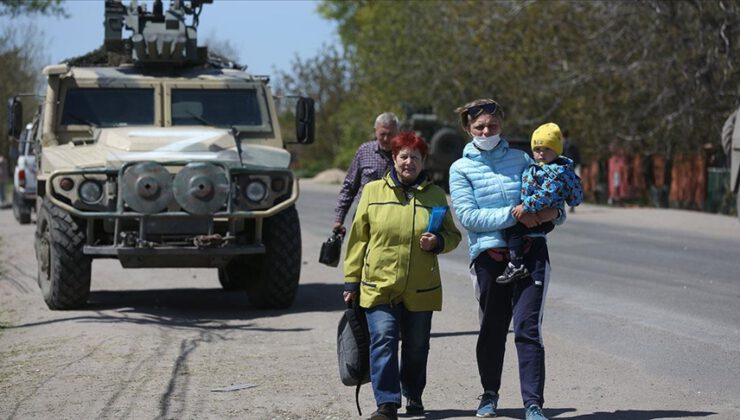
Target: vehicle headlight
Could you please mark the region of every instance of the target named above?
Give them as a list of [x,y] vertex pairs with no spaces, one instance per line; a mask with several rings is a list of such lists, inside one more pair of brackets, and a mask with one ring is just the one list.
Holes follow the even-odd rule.
[[101,199],[103,190],[101,184],[97,182],[87,180],[89,181],[85,181],[80,185],[78,193],[82,201],[87,204],[92,204],[96,203]]
[[261,181],[250,181],[246,186],[244,190],[244,196],[249,200],[256,203],[260,202],[266,198],[267,192],[267,188],[265,184]]

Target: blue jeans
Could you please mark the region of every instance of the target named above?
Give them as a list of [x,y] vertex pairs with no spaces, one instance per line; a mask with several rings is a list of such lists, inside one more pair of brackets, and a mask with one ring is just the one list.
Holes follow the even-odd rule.
[[[393,305],[378,305],[366,311],[370,337],[370,365],[372,386],[377,405],[391,403],[401,407],[401,395],[414,399],[420,399],[426,384],[426,369],[429,347],[432,311],[409,312],[402,303]],[[399,370],[398,343],[402,336],[401,364]]]

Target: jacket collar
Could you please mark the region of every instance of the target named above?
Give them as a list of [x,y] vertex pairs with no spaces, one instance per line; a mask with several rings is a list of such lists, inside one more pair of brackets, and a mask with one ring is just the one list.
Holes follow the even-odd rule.
[[376,138],[375,141],[375,153],[376,153],[380,155],[384,158],[388,160],[391,160],[391,152],[389,151],[384,151],[382,148],[381,150],[379,142]]
[[425,170],[421,171],[415,183],[411,185],[407,185],[402,183],[398,178],[394,167],[392,166],[389,172],[385,175],[384,179],[387,184],[392,188],[399,188],[405,190],[415,189],[416,190],[422,190],[428,186],[431,182]]

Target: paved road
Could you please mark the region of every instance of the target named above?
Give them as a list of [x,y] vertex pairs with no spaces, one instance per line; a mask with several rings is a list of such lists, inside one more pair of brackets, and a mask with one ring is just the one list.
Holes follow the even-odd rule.
[[[95,261],[90,307],[77,311],[48,311],[35,284],[35,260],[32,253],[33,227],[16,225],[9,210],[0,211],[0,418],[164,418],[333,419],[356,418],[352,390],[338,383],[333,340],[340,311],[341,271],[317,263],[319,245],[329,233],[338,186],[303,182],[299,205],[304,243],[302,281],[294,307],[287,311],[258,311],[249,307],[241,294],[220,291],[214,270],[122,270],[116,261]],[[553,271],[545,317],[545,340],[548,353],[545,413],[552,418],[601,420],[677,418],[740,419],[740,381],[736,379],[740,360],[740,224],[737,219],[692,212],[583,206],[550,236]],[[474,358],[477,315],[468,278],[465,245],[441,259],[445,294],[444,311],[435,315],[426,402],[428,419],[469,418],[480,392]],[[522,418],[513,344],[510,339],[501,400],[502,418]],[[257,387],[231,392],[211,392],[218,387],[249,383]],[[362,407],[369,412],[374,404],[369,386],[361,392]]]
[[[565,340],[569,345],[595,352],[625,363],[653,380],[665,381],[690,396],[711,396],[734,410],[726,418],[739,418],[740,368],[740,223],[737,218],[685,211],[610,207],[583,205],[549,236],[553,269],[544,324],[548,339]],[[306,183],[301,208],[310,212],[330,209],[335,192],[331,186],[320,186]],[[467,248],[465,243],[452,254],[443,257],[443,264],[448,272],[447,282],[459,282],[468,265]],[[691,412],[651,410],[631,413],[628,405],[608,416],[593,418],[666,418],[691,416]],[[598,400],[608,400],[631,388],[650,399],[650,390],[636,378],[603,390]],[[591,383],[594,379],[587,376],[604,374],[597,367],[595,371],[580,370],[569,374],[574,381],[573,389],[583,389],[577,382]],[[446,287],[445,294],[461,301],[470,300],[470,290]],[[686,400],[686,407],[699,407]],[[319,233],[318,225],[308,227]],[[550,358],[547,369],[555,365]]]

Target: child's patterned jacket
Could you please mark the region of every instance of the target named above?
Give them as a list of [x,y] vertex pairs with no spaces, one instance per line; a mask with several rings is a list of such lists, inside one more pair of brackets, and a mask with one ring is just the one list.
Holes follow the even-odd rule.
[[583,201],[583,193],[580,178],[574,173],[572,160],[564,156],[560,156],[550,164],[532,164],[522,173],[522,182],[521,197],[525,212],[532,213],[548,208],[556,207],[563,208],[566,202],[569,206],[577,206]]

